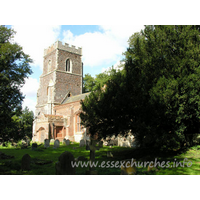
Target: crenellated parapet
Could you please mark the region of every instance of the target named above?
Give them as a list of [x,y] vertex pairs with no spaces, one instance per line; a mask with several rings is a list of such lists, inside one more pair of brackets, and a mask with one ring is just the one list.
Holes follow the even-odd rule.
[[55,43],[48,48],[44,50],[44,56],[45,56],[50,53],[56,49],[58,49],[66,51],[80,55],[82,55],[82,48],[79,47],[77,48],[73,45],[72,44],[70,48],[69,44],[65,43],[64,46],[61,41],[56,41]]

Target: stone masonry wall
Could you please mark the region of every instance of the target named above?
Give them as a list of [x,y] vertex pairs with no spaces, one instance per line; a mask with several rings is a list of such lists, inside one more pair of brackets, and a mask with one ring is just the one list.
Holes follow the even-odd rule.
[[72,73],[75,74],[82,75],[82,65],[81,56],[73,53],[62,50],[59,49],[58,52],[58,57],[57,64],[58,62],[57,69],[57,70],[66,71],[66,60],[69,59],[72,61]]
[[48,88],[50,81],[54,81],[55,72],[54,72],[50,74],[42,77],[40,79],[40,87],[38,91],[38,94],[39,96],[37,104],[40,105],[46,104],[48,101]]
[[74,75],[69,73],[59,72],[57,72],[56,77],[55,92],[54,101],[57,102],[61,102],[68,92],[70,92],[73,96],[78,95],[82,93],[82,78],[79,76]]
[[[82,65],[81,56],[79,55],[61,50],[58,50],[57,65],[56,77],[54,102],[61,102],[68,92],[72,92],[70,93],[74,96],[82,93]],[[68,72],[66,72],[66,60],[69,58],[72,62],[72,73]]]
[[[56,69],[57,63],[56,55],[57,51],[56,49],[54,50],[45,56],[44,55],[43,64],[43,74],[41,75],[45,75],[49,73],[50,71],[51,72]],[[48,71],[49,59],[51,62],[50,69],[48,73]]]

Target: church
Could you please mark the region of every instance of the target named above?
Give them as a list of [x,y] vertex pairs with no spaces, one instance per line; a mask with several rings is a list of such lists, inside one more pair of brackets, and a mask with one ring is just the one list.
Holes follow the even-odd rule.
[[35,110],[35,119],[33,123],[33,136],[32,140],[36,142],[42,142],[46,139],[57,139],[61,141],[65,138],[71,141],[79,142],[82,139],[86,137],[86,128],[82,127],[81,122],[80,115],[81,109],[80,100],[84,100],[84,98],[90,93],[82,93],[83,89],[83,73],[82,52],[82,48],[76,48],[74,45],[70,46],[67,43],[63,44],[59,41],[57,41],[47,49],[44,50],[43,65],[43,72],[40,77],[39,88],[37,92],[37,102]]

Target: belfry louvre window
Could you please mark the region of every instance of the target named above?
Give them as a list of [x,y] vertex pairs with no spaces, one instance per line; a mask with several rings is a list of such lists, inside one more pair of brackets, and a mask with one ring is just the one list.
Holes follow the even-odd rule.
[[66,70],[67,72],[71,72],[72,70],[72,64],[70,59],[67,59],[66,62]]

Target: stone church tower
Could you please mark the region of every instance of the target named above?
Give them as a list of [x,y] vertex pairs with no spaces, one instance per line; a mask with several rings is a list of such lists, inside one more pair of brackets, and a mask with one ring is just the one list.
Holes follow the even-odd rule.
[[83,73],[81,55],[82,57],[82,49],[80,48],[76,49],[75,46],[71,46],[70,48],[68,44],[63,45],[61,41],[57,41],[49,48],[44,50],[43,72],[40,78],[40,83],[39,88],[37,94],[37,103],[36,107],[35,116],[41,113],[48,114],[52,115],[56,113],[53,106],[62,104],[67,97],[73,96],[77,95],[82,94],[82,81]]
[[35,119],[33,123],[33,136],[32,140],[42,142],[46,139],[58,139],[61,141],[65,138],[74,141],[79,142],[86,134],[86,130],[81,124],[80,114],[81,110],[80,99],[84,100],[85,96],[89,95],[88,93],[82,94],[83,69],[82,60],[82,49],[78,47],[78,49],[73,46],[69,47],[68,43],[63,45],[61,41],[57,41],[51,46],[47,49],[44,50],[43,72],[40,77],[40,81],[39,88],[37,94],[37,103],[35,113]]

